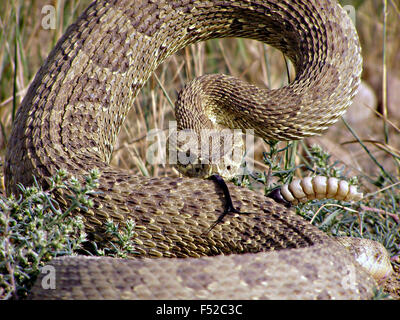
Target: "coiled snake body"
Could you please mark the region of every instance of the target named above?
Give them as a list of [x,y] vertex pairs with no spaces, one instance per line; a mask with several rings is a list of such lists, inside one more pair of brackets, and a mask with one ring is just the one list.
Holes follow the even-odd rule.
[[[37,74],[17,113],[6,157],[5,175],[8,194],[16,191],[16,183],[32,185],[34,174],[45,186],[47,178],[61,168],[77,176],[82,176],[94,167],[101,171],[100,193],[94,197],[95,208],[84,214],[86,229],[98,239],[103,238],[105,219],[124,221],[129,217],[136,221],[137,251],[140,256],[165,258],[125,260],[106,258],[71,257],[53,260],[52,264],[56,267],[57,290],[45,290],[37,284],[34,297],[71,298],[365,298],[371,295],[374,282],[345,250],[327,236],[284,207],[252,191],[229,185],[235,207],[249,214],[229,216],[207,235],[203,234],[224,210],[224,196],[214,182],[193,178],[166,178],[154,179],[138,176],[108,165],[114,143],[120,127],[137,93],[154,69],[171,54],[190,44],[208,39],[226,37],[243,37],[256,39],[277,47],[294,63],[297,75],[292,84],[277,90],[262,90],[232,78],[225,84],[222,76],[212,76],[194,86],[209,100],[219,120],[237,128],[254,128],[257,135],[274,140],[297,139],[322,132],[342,114],[350,103],[359,83],[361,68],[360,48],[354,27],[344,11],[335,1],[265,0],[177,1],[128,0],[124,1],[96,1],[69,27]],[[197,112],[202,112],[193,98],[194,106]]]

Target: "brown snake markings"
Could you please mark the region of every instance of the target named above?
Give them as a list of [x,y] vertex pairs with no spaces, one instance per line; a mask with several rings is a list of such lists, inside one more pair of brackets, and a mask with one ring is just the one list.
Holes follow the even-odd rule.
[[[222,192],[211,181],[183,178],[168,178],[154,179],[138,176],[108,165],[115,140],[121,125],[137,93],[154,69],[171,54],[192,43],[219,37],[246,37],[262,41],[280,49],[293,61],[297,72],[296,80],[288,86],[277,90],[261,90],[235,79],[221,86],[219,76],[209,78],[209,86],[222,99],[215,99],[213,107],[228,110],[227,121],[239,128],[254,128],[256,133],[265,138],[281,140],[296,139],[322,132],[345,111],[358,86],[361,70],[360,46],[353,25],[342,9],[333,1],[190,1],[98,1],[92,4],[66,32],[37,74],[17,113],[7,153],[5,170],[7,193],[16,192],[16,183],[31,184],[33,174],[44,184],[49,176],[62,167],[78,177],[97,166],[101,173],[100,189],[103,193],[94,198],[96,208],[85,214],[87,231],[101,239],[104,231],[103,223],[109,217],[123,222],[128,216],[136,220],[137,248],[142,256],[193,257],[186,259],[142,259],[128,260],[76,257],[55,260],[52,264],[57,267],[57,290],[41,290],[39,281],[35,290],[36,297],[97,298],[357,298],[370,296],[374,283],[345,251],[324,234],[287,209],[254,192],[230,185],[234,206],[249,215],[229,216],[206,237],[201,235],[222,213],[225,204]],[[235,112],[241,120],[234,123],[229,118],[229,112]],[[225,103],[229,97],[241,104],[236,106]]]

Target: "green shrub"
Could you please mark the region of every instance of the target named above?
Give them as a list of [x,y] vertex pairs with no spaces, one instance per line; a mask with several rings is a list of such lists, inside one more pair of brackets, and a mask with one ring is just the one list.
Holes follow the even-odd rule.
[[[19,186],[20,192],[18,198],[13,195],[7,198],[0,196],[0,299],[23,298],[39,272],[39,268],[54,257],[65,255],[73,255],[76,250],[80,248],[82,243],[86,240],[83,221],[80,216],[73,216],[68,213],[77,208],[84,210],[93,205],[89,197],[94,191],[97,186],[98,172],[92,171],[85,179],[85,183],[81,184],[76,178],[72,177],[68,179],[65,171],[59,170],[50,181],[50,188],[46,192],[36,183],[31,187]],[[68,194],[70,204],[64,211],[55,198],[56,190]]]

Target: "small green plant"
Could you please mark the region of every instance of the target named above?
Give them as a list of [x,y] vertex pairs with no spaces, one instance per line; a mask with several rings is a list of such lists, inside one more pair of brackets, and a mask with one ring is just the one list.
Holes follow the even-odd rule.
[[[76,209],[86,210],[93,205],[90,195],[94,193],[97,186],[98,172],[94,170],[85,178],[85,183],[81,183],[74,177],[68,179],[66,171],[60,170],[50,180],[50,187],[45,191],[36,183],[30,187],[19,186],[20,194],[18,198],[13,195],[7,198],[0,196],[0,299],[11,299],[24,298],[33,282],[39,272],[39,268],[54,257],[65,255],[73,255],[86,239],[83,220],[80,216],[70,216],[71,212]],[[55,197],[61,190],[70,201],[67,210],[62,210]]]
[[277,187],[292,181],[295,171],[300,166],[295,166],[294,162],[297,146],[297,142],[292,142],[288,143],[280,149],[277,141],[270,141],[264,140],[269,147],[269,152],[263,152],[263,161],[269,168],[267,172],[250,172],[232,181],[236,184],[253,190],[257,188],[252,184],[255,182],[263,185],[265,194],[267,194]]
[[[114,223],[113,220],[108,220],[106,224],[106,233],[110,235],[113,239],[108,242],[108,246],[102,251],[100,253],[110,256],[122,258],[126,258],[132,255],[139,254],[135,249],[135,244],[134,240],[137,236],[135,229],[135,221],[131,219],[128,219],[122,228],[118,223]],[[96,253],[99,254],[99,252]]]

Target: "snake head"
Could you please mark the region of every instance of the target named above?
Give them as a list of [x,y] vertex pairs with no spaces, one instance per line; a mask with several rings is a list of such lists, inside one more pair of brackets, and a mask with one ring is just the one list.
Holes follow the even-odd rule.
[[[229,181],[240,173],[242,161],[244,153],[244,144],[242,135],[234,133],[229,134],[224,130],[218,129],[212,130],[208,129],[197,132],[195,130],[186,129],[182,130],[178,130],[175,136],[169,135],[167,146],[170,159],[170,164],[175,164],[179,172],[187,176],[201,178],[205,179],[213,175],[218,175]],[[170,157],[175,152],[175,159]]]
[[212,165],[206,164],[199,162],[201,163],[194,163],[182,164],[178,163],[176,167],[177,167],[178,171],[184,175],[190,177],[202,178],[205,179],[209,177],[213,174],[212,171]]

